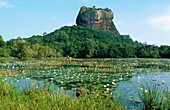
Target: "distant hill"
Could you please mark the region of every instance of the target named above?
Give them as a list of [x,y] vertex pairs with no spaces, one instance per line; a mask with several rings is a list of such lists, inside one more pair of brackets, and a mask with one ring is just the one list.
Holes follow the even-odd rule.
[[131,36],[123,36],[115,34],[109,31],[107,31],[100,29],[93,30],[80,26],[69,26],[71,27],[65,26],[60,29],[48,34],[44,36],[34,36],[30,38],[24,39],[25,40],[30,44],[33,44],[38,43],[42,45],[46,45],[50,47],[51,48],[53,48],[58,52],[64,56],[79,57],[126,57],[135,57],[134,53],[133,51],[128,49],[129,51],[128,55],[127,53],[122,51],[126,51],[127,50],[123,48],[126,46],[126,47],[131,49],[135,48],[134,46],[136,43],[129,37]]
[[0,48],[0,57],[10,56],[15,57],[22,59],[29,58],[42,58],[63,57],[67,57],[67,56],[79,58],[170,58],[170,46],[160,46],[160,47],[153,45],[148,45],[145,43],[143,44],[137,41],[132,40],[129,35],[120,35],[114,24],[112,20],[113,18],[113,14],[111,10],[107,8],[106,9],[96,8],[81,7],[81,9],[79,13],[76,21],[78,26],[65,26],[48,34],[44,33],[43,36],[39,35],[35,36],[35,35],[29,38],[21,38],[13,39],[7,42],[7,45],[3,40],[1,35],[0,42],[4,43]]
[[[101,29],[89,29],[85,27],[79,26],[66,26],[59,29],[54,31],[54,32],[47,34],[43,36],[33,36],[29,38],[24,38],[24,39],[27,43],[27,45],[31,47],[31,45],[40,44],[38,45],[46,46],[55,51],[56,55],[58,56],[62,56],[66,57],[68,56],[72,57],[87,58],[137,58],[135,57],[144,58],[150,58],[169,57],[170,55],[170,47],[168,46],[162,46],[160,47],[153,45],[142,44],[142,43],[135,41],[132,40],[129,35],[118,35],[112,32]],[[7,43],[9,47],[11,46],[13,41],[15,41],[16,40],[12,40]]]

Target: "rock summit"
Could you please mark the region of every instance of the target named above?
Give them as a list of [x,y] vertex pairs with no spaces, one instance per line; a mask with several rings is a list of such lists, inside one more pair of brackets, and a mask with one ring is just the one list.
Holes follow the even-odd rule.
[[119,33],[115,26],[113,21],[112,21],[114,17],[113,12],[108,8],[103,9],[99,8],[95,8],[93,5],[93,8],[89,8],[89,7],[82,6],[79,12],[76,20],[76,24],[79,26],[83,26],[88,28],[91,29],[101,28],[107,30],[107,31],[111,31],[118,35],[119,35]]

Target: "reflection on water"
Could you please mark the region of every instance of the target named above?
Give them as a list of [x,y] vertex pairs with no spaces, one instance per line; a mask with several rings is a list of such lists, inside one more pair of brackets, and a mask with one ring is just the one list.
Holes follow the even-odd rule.
[[3,81],[5,81],[12,85],[15,89],[17,91],[28,90],[32,88],[32,87],[36,87],[40,88],[40,90],[44,88],[45,87],[50,89],[51,90],[55,90],[57,91],[56,94],[59,94],[60,91],[60,93],[62,92],[67,94],[72,98],[76,97],[75,96],[75,93],[73,91],[69,90],[62,90],[57,86],[54,84],[47,82],[35,80],[28,78],[17,78],[5,76],[3,79]]
[[139,91],[143,88],[141,87],[146,85],[144,84],[148,84],[151,85],[155,84],[159,86],[161,87],[159,88],[167,86],[169,89],[170,87],[170,72],[158,72],[154,74],[141,74],[134,76],[129,80],[124,82],[119,83],[119,84],[116,89],[116,92],[115,93],[121,92],[121,96],[120,100],[123,104],[127,105],[128,109],[133,106],[138,108],[142,108],[143,107],[143,103],[142,105],[140,98],[139,100],[138,91]]

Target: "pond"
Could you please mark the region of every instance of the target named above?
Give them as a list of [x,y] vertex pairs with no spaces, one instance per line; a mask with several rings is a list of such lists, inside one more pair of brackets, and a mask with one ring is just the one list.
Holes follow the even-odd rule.
[[141,108],[144,107],[139,98],[138,93],[141,89],[143,85],[149,84],[156,84],[161,87],[166,86],[170,87],[169,79],[170,79],[170,59],[82,59],[80,60],[71,60],[43,61],[20,61],[14,62],[12,61],[0,64],[1,71],[16,72],[18,73],[17,77],[12,77],[6,76],[3,80],[13,84],[17,91],[30,88],[33,84],[41,88],[44,84],[49,88],[53,90],[58,90],[62,88],[63,92],[68,93],[71,97],[75,97],[75,92],[73,91],[79,88],[84,87],[90,91],[99,90],[104,93],[113,95],[113,97],[118,96],[122,96],[118,99],[130,109],[131,105],[137,108]]
[[166,87],[170,88],[170,72],[163,72],[159,71],[154,74],[141,74],[133,76],[130,80],[122,82],[120,82],[115,91],[115,94],[116,96],[118,92],[120,94],[120,98],[119,100],[125,105],[126,105],[129,110],[131,107],[135,107],[141,109],[143,106],[143,104],[140,99],[138,94],[140,91],[144,91],[142,87],[148,85],[151,87],[153,87],[153,85],[155,85],[159,87],[161,89],[165,87]]
[[56,90],[56,95],[60,93],[68,94],[71,98],[75,98],[76,96],[75,97],[75,92],[74,92],[71,90],[63,90],[54,84],[53,83],[45,82],[42,80],[40,81],[28,78],[22,78],[24,77],[18,78],[11,77],[7,76],[4,76],[2,80],[3,81],[4,81],[13,86],[17,92],[19,92],[25,90],[29,90],[33,88],[31,87],[36,87],[40,89],[40,90],[44,88],[47,88],[51,90]]
[[[120,82],[116,88],[113,95],[119,95],[117,94],[118,92],[120,96],[121,95],[119,99],[123,104],[127,106],[127,107],[129,110],[132,106],[136,108],[142,108],[143,106],[139,98],[138,93],[144,84],[149,83],[147,84],[152,84],[152,83],[156,84],[160,86],[164,86],[167,85],[170,89],[170,72],[158,72],[154,74],[142,74],[136,75],[129,79],[130,80]],[[18,91],[30,89],[32,86],[36,86],[40,88],[40,89],[45,86],[51,89],[52,90],[58,90],[60,89],[59,86],[56,85],[52,83],[45,82],[42,80],[35,80],[28,78],[20,78],[8,77],[8,76],[3,78],[3,81],[7,81],[8,83],[13,85],[14,88]],[[63,93],[65,93],[69,95],[72,98],[76,97],[75,94],[75,92],[71,90],[63,90]],[[58,94],[57,91],[56,94]]]

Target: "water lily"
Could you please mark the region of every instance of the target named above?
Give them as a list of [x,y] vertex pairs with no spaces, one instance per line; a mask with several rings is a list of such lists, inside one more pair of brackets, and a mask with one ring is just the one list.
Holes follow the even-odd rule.
[[26,80],[29,80],[31,78],[26,78]]
[[140,78],[142,77],[138,76],[138,80],[142,79]]
[[133,72],[132,75],[136,75],[136,72]]
[[166,81],[162,80],[162,84],[163,83]]
[[115,85],[117,84],[113,81],[112,84]]
[[123,80],[122,75],[121,76],[119,79],[119,80]]
[[145,93],[149,91],[148,90],[144,90]]

